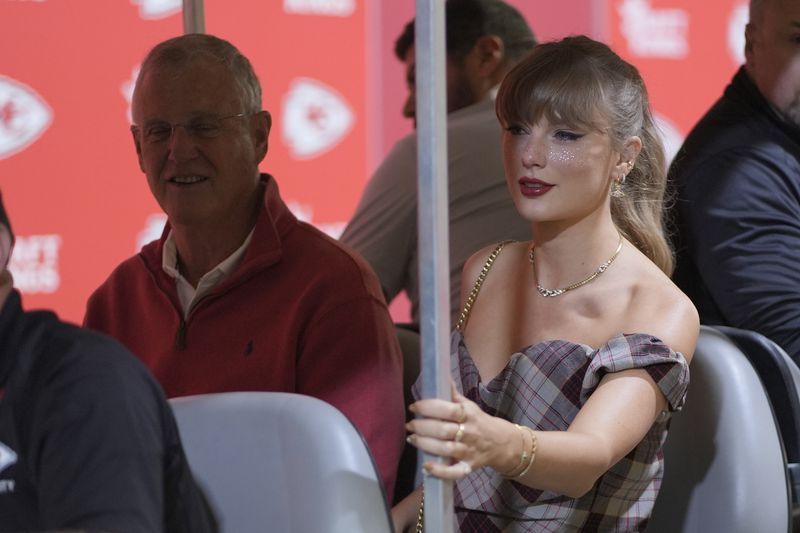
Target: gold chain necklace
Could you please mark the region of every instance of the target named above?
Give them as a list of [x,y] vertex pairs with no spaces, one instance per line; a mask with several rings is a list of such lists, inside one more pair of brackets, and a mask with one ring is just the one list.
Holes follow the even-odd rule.
[[[605,272],[614,261],[622,249],[623,239],[620,232],[618,246],[611,257],[601,265],[587,277],[580,281],[562,288],[550,289],[542,287],[537,280],[536,285],[537,290],[542,297],[555,297],[582,286],[589,283]],[[533,271],[534,279],[536,279],[536,275],[534,259],[534,247],[532,244],[529,253],[529,260]]]

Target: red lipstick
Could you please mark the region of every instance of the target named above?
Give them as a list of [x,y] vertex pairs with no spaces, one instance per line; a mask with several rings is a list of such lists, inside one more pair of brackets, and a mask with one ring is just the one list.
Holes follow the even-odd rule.
[[518,181],[520,185],[520,190],[523,196],[530,198],[540,197],[550,191],[554,186],[554,185],[535,178],[522,177]]

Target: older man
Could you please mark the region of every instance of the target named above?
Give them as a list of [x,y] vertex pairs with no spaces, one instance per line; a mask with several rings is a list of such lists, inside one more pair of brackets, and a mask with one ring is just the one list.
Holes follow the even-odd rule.
[[[497,87],[504,76],[535,44],[534,35],[522,15],[513,7],[500,0],[448,0],[445,6],[446,20],[448,142],[450,287],[451,314],[455,319],[460,307],[460,278],[465,261],[481,247],[507,239],[529,239],[530,227],[517,213],[506,185],[500,147],[501,129],[495,114],[495,98]],[[391,299],[404,290],[411,301],[411,322],[419,324],[419,282],[417,244],[417,136],[414,132],[397,143],[369,181],[353,217],[342,235],[342,241],[352,246],[366,258],[377,273],[387,299]],[[404,116],[414,118],[416,113],[414,21],[410,21],[396,41],[395,52],[406,68],[409,94],[403,109]]]
[[162,237],[119,266],[89,300],[85,324],[116,337],[143,360],[171,396],[243,390],[282,391],[307,394],[329,402],[344,412],[363,434],[375,458],[390,498],[403,439],[402,363],[393,328],[377,280],[365,262],[316,229],[297,220],[282,201],[274,177],[259,173],[258,166],[267,153],[270,115],[261,109],[261,88],[249,61],[230,43],[212,36],[195,34],[173,38],[154,47],[143,62],[132,99],[133,142],[152,193],[169,218]]
[[750,5],[750,20],[746,28],[746,63],[736,74],[724,94],[694,128],[676,157],[669,173],[679,192],[674,211],[678,225],[678,259],[674,280],[693,299],[703,323],[728,325],[758,331],[781,345],[800,364],[800,189],[800,3],[796,0],[753,0]]
[[6,269],[14,238],[0,200],[0,532],[41,531],[59,529],[75,529],[121,533],[204,533],[218,530],[204,498],[193,480],[179,439],[177,426],[161,389],[140,363],[116,341],[61,322],[50,311],[23,312],[18,291],[13,290],[11,275]]

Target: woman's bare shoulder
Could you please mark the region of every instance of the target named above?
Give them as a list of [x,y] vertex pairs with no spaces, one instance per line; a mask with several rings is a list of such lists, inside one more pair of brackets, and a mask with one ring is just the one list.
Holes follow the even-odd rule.
[[680,352],[689,360],[693,354],[699,332],[699,318],[697,310],[689,298],[672,282],[668,276],[651,263],[641,268],[641,274],[634,283],[629,304],[629,316],[634,326],[634,330],[655,335],[676,351]]
[[[526,253],[529,247],[529,243],[514,241],[506,241],[502,243],[494,243],[483,248],[474,253],[465,263],[462,274],[462,286],[471,286],[477,279],[484,267],[491,261],[491,269],[502,269],[507,265],[514,263],[520,255]],[[499,253],[492,257],[501,245],[503,245]]]

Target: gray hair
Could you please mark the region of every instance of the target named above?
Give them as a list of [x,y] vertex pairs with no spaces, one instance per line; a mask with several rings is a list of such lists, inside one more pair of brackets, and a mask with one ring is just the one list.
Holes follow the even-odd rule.
[[187,34],[163,41],[150,50],[142,63],[140,71],[136,81],[136,86],[150,70],[161,67],[179,67],[187,65],[200,58],[216,61],[229,70],[233,75],[239,87],[241,100],[247,113],[255,113],[261,110],[262,91],[260,83],[249,60],[234,46],[230,42],[211,35],[203,34]]

